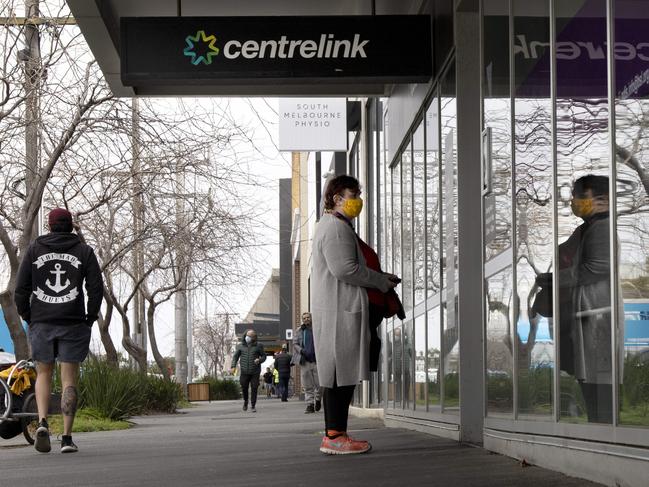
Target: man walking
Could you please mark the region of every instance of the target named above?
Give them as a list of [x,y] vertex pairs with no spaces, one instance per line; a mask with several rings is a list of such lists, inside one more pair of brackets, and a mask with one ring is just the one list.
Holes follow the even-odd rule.
[[261,369],[261,364],[265,361],[266,357],[263,345],[259,343],[256,331],[252,329],[248,329],[242,337],[242,342],[238,345],[232,359],[231,372],[235,374],[237,362],[240,361],[240,383],[244,400],[243,411],[248,411],[248,399],[249,397],[248,390],[250,386],[250,394],[251,412],[256,413],[256,405]]
[[291,362],[291,356],[287,354],[287,345],[283,343],[280,353],[275,356],[274,368],[278,371],[279,377],[279,388],[282,402],[286,402],[288,395],[288,385],[290,377],[290,368],[293,364]]
[[[47,418],[54,365],[57,359],[61,366],[63,429],[60,452],[69,453],[79,451],[71,436],[78,400],[77,385],[80,363],[84,361],[89,351],[91,328],[99,313],[103,295],[103,284],[101,270],[92,248],[81,242],[79,236],[73,233],[72,215],[66,209],[56,208],[49,213],[48,222],[51,233],[37,238],[25,252],[18,273],[15,294],[15,300],[18,312],[28,324],[28,334],[33,358],[37,366],[36,398],[40,424],[36,432],[35,449],[40,452],[50,452],[51,446]],[[83,288],[84,280],[89,302],[86,308]]]
[[312,413],[321,410],[321,393],[318,378],[314,343],[313,339],[312,322],[311,314],[308,312],[302,313],[302,325],[297,331],[293,343],[293,356],[292,363],[300,366],[300,377],[305,396],[306,406],[305,414]]

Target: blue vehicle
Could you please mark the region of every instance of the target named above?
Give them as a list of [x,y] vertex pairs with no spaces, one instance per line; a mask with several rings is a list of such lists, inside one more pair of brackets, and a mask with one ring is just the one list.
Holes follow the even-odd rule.
[[0,349],[5,352],[13,354],[14,348],[8,328],[1,308],[0,309]]

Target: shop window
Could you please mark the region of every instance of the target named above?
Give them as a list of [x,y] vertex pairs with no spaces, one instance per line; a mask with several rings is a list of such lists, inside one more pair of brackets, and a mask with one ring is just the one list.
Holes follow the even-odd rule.
[[514,107],[514,165],[516,220],[515,228],[516,290],[519,305],[513,308],[514,322],[517,329],[513,335],[517,354],[518,414],[553,416],[554,341],[551,292],[539,286],[536,276],[552,271],[553,241],[547,237],[553,234],[552,127],[552,112],[550,66],[550,33],[549,2],[540,2],[535,7],[534,16],[530,15],[530,3],[525,0],[513,0],[514,39],[517,46],[533,42],[535,55],[526,57],[522,51],[516,51],[513,67],[515,92]]
[[425,219],[426,205],[425,153],[424,125],[422,120],[419,124],[413,136],[413,256],[413,277],[414,299],[416,305],[422,302],[426,295],[426,223]]
[[413,304],[413,199],[413,169],[412,144],[408,143],[401,156],[402,192],[402,211],[401,215],[402,243],[402,259],[403,264],[402,269],[402,302],[406,311],[412,310]]
[[441,294],[443,301],[442,319],[444,328],[442,344],[443,390],[443,409],[447,412],[457,412],[459,408],[459,336],[457,316],[456,276],[458,263],[457,238],[458,233],[457,216],[457,175],[456,171],[457,133],[457,118],[455,88],[455,66],[451,64],[440,86],[441,94],[440,100],[441,110],[441,168],[440,195],[442,202],[441,215],[442,223],[441,227],[442,277],[443,287]]
[[488,413],[513,413],[513,361],[512,338],[513,333],[512,308],[513,302],[512,271],[511,267],[499,273],[486,279],[486,383],[487,409]]
[[440,325],[440,306],[435,307],[427,312],[427,318],[426,322],[427,330],[426,361],[427,399],[429,405],[440,405],[441,369],[441,351],[440,338],[441,334]]
[[618,267],[620,288],[619,305],[623,305],[623,310],[617,312],[618,326],[617,340],[623,342],[623,348],[618,346],[621,356],[621,367],[618,373],[620,384],[619,420],[621,424],[649,426],[649,187],[647,176],[649,172],[649,138],[646,131],[649,126],[649,84],[638,82],[638,75],[646,77],[649,72],[649,53],[640,47],[639,41],[646,42],[646,26],[649,20],[645,2],[626,0],[616,0],[615,5],[615,33],[618,50],[615,62],[616,81],[615,126],[615,151],[617,159],[617,224],[619,247]]
[[484,15],[483,26],[483,50],[484,54],[483,77],[483,101],[484,127],[491,129],[487,133],[490,140],[485,142],[489,147],[486,164],[491,168],[487,174],[490,191],[485,200],[485,209],[489,209],[491,216],[488,220],[490,228],[485,233],[485,256],[487,261],[511,247],[511,221],[512,181],[511,120],[509,42],[509,18],[507,10],[502,2],[483,2]]
[[425,141],[426,153],[425,161],[426,167],[425,175],[426,221],[426,295],[430,297],[441,291],[441,273],[440,240],[441,236],[440,219],[441,204],[439,181],[440,168],[439,127],[439,97],[434,97],[426,111]]
[[610,158],[609,115],[607,93],[607,57],[605,48],[594,58],[585,50],[572,48],[590,42],[595,46],[606,46],[606,0],[566,0],[556,3],[557,67],[556,133],[557,149],[557,190],[561,198],[558,202],[558,261],[555,266],[560,290],[559,315],[555,321],[560,343],[559,367],[561,371],[561,416],[566,421],[612,423],[612,377],[611,290],[609,191]]

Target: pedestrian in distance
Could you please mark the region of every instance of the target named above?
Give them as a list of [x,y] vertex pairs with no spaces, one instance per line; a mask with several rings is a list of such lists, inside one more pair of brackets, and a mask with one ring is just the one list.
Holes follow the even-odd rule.
[[293,342],[293,356],[292,363],[300,366],[300,374],[301,382],[304,392],[306,405],[305,414],[312,413],[321,410],[321,391],[318,379],[317,370],[315,348],[313,337],[312,318],[309,312],[302,313],[302,323],[300,327],[296,332]]
[[312,244],[312,270],[311,274],[313,327],[319,382],[323,389],[323,402],[325,421],[325,435],[321,441],[320,451],[326,454],[350,454],[365,453],[371,449],[370,442],[352,439],[347,433],[348,414],[355,387],[360,381],[369,379],[370,365],[370,345],[371,339],[369,290],[377,290],[384,295],[401,281],[397,276],[381,272],[376,253],[359,238],[354,230],[352,222],[361,212],[363,204],[359,182],[351,176],[341,175],[333,178],[328,184],[324,196],[325,213],[316,226]]
[[287,352],[287,345],[283,344],[280,352],[275,357],[274,368],[278,371],[279,381],[279,391],[282,402],[287,402],[288,398],[288,385],[290,378],[291,368],[293,365],[291,360],[292,358]]
[[264,384],[267,398],[271,398],[272,394],[273,380],[273,375],[269,366],[268,368],[267,366],[266,371],[263,375]]
[[273,388],[275,397],[278,398],[280,397],[279,380],[279,372],[274,366],[272,371],[273,375]]
[[257,340],[257,334],[254,330],[250,329],[244,333],[241,342],[236,349],[232,359],[231,372],[233,375],[236,371],[237,362],[240,362],[240,381],[244,403],[243,406],[243,411],[248,411],[249,393],[249,387],[251,388],[250,399],[251,412],[256,413],[256,405],[261,369],[261,364],[265,361],[266,357],[263,346]]
[[[88,356],[92,325],[98,317],[103,296],[103,283],[101,270],[93,249],[81,241],[79,235],[74,233],[72,216],[68,210],[56,207],[48,215],[49,233],[39,237],[29,246],[24,255],[18,272],[15,293],[15,301],[19,314],[28,325],[28,335],[33,359],[36,363],[37,377],[35,388],[39,422],[36,432],[35,449],[43,453],[51,451],[48,415],[52,378],[56,360],[60,365],[62,391],[61,408],[63,416],[63,434],[61,438],[61,453],[77,452],[78,448],[72,440],[72,431],[78,403],[77,386],[80,364]],[[85,304],[84,282],[88,300]]]

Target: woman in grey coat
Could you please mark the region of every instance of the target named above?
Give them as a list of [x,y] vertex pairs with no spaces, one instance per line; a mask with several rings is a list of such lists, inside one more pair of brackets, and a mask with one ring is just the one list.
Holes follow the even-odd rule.
[[[609,177],[591,174],[577,179],[573,187],[571,206],[573,213],[584,221],[560,247],[560,267],[558,278],[562,302],[559,316],[561,343],[561,369],[571,372],[580,384],[589,422],[611,423],[613,415],[613,361],[617,360],[621,378],[624,354],[624,322],[622,292],[618,289],[618,306],[612,306],[611,297],[610,235],[609,198]],[[611,351],[612,343],[611,329],[612,309],[617,311],[616,329],[618,349],[614,357]],[[549,273],[538,276],[537,281],[551,283],[553,277]],[[569,348],[563,347],[563,341],[568,344]]]
[[322,387],[326,430],[320,449],[325,454],[347,454],[368,452],[371,447],[368,442],[352,440],[346,433],[347,428],[348,410],[356,384],[365,379],[369,379],[369,362],[370,340],[368,289],[376,289],[384,293],[396,286],[399,280],[396,276],[371,269],[366,263],[362,246],[368,247],[357,236],[350,221],[359,215],[362,208],[361,190],[358,181],[353,177],[342,175],[332,179],[327,186],[324,197],[325,212],[315,230],[312,247],[312,270],[311,274],[313,331],[318,367],[318,378]]

